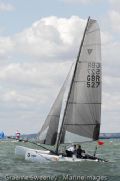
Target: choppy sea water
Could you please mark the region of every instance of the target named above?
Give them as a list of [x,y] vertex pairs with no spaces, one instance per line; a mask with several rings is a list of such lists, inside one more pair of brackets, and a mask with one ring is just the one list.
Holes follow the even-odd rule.
[[[38,149],[38,147],[31,144],[25,143],[4,142],[0,142],[0,181],[11,180],[28,180],[26,181],[35,180],[47,180],[51,181],[58,180],[60,181],[65,180],[63,181],[72,180],[80,180],[85,181],[83,180],[93,181],[91,180],[100,181],[100,180],[105,181],[109,180],[112,181],[120,181],[120,140],[115,139],[117,140],[105,140],[105,144],[103,146],[99,146],[97,153],[99,157],[109,160],[109,162],[108,163],[96,162],[87,162],[89,161],[81,162],[60,162],[34,163],[19,159],[15,157],[15,146],[17,145],[21,145],[29,147],[34,148],[34,147]],[[85,144],[82,144],[82,149],[83,147],[86,151],[89,150],[89,153],[93,153],[95,148],[95,143],[89,143]]]

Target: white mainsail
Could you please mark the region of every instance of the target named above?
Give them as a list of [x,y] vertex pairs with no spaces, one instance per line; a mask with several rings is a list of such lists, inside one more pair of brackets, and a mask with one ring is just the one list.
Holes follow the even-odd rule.
[[58,147],[60,143],[69,143],[87,141],[93,140],[97,140],[99,136],[101,117],[101,49],[100,30],[97,21],[89,18],[87,23],[82,42],[80,48],[76,64],[72,81],[64,114],[62,123],[61,130],[57,144],[57,148]]

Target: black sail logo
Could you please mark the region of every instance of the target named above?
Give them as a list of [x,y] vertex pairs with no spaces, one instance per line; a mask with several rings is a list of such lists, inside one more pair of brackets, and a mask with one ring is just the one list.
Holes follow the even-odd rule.
[[92,49],[87,49],[89,56],[92,52]]

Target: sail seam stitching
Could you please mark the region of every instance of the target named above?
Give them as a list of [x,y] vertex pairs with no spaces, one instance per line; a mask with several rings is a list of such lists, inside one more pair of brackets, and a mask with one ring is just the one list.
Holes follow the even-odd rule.
[[95,45],[100,46],[102,45],[97,43],[96,44],[94,43],[95,44],[90,43],[92,44],[84,44],[83,47],[90,46],[97,46]]
[[102,104],[100,103],[81,103],[73,102],[69,102],[69,104]]
[[72,126],[76,125],[80,126],[83,125],[95,125],[100,123],[96,123],[94,124],[65,124],[63,125],[68,125]]
[[85,61],[77,61],[80,63],[97,63],[101,64],[101,62],[95,61],[89,61],[91,62]]

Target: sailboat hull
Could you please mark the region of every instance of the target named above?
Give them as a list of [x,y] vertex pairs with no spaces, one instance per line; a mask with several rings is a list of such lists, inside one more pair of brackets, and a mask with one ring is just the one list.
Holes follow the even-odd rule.
[[28,150],[30,151],[26,151],[25,158],[25,160],[33,162],[41,162],[39,163],[46,162],[56,161],[65,162],[78,162],[87,161],[100,162],[104,162],[106,161],[101,159],[101,161],[99,158],[97,159],[98,158],[94,159],[85,159],[73,157],[65,157],[61,155],[57,156],[57,155],[48,154],[44,154],[39,152],[39,153],[34,150]]
[[26,152],[30,152],[33,151],[37,153],[49,154],[51,152],[49,151],[41,150],[33,149],[26,147],[20,146],[16,146],[15,151],[15,155],[17,158],[21,158],[25,159],[25,156]]

